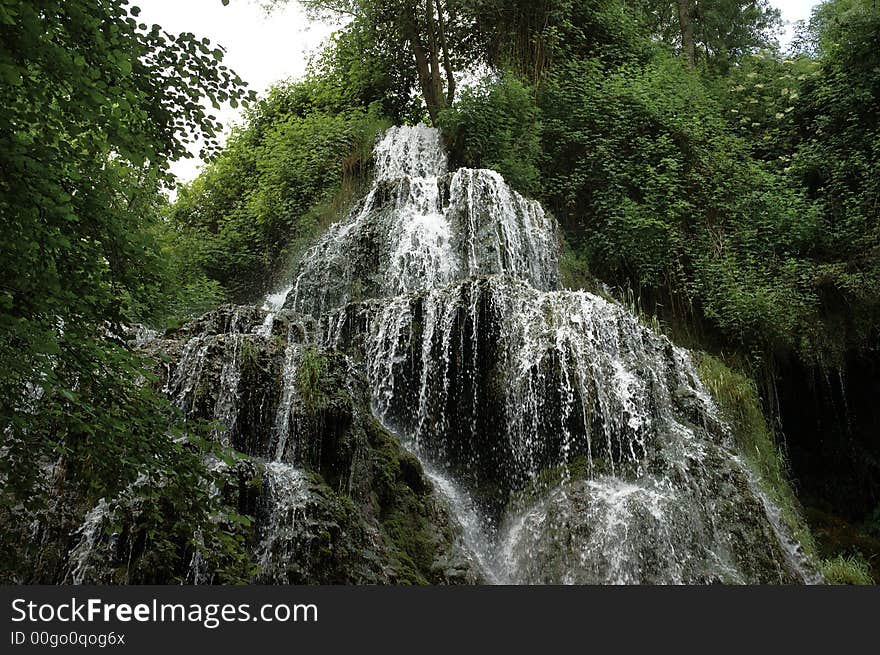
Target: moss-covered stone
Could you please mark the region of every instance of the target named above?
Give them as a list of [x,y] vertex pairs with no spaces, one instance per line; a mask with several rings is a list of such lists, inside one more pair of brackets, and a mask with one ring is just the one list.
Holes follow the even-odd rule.
[[705,353],[697,355],[697,365],[701,378],[721,410],[724,419],[730,427],[735,447],[756,475],[763,490],[780,510],[782,520],[793,538],[802,545],[805,555],[815,566],[817,558],[815,541],[804,518],[803,510],[792,488],[784,458],[777,445],[772,431],[766,422],[755,386],[747,377],[730,369],[719,360]]
[[[3,547],[18,558],[2,582],[189,583],[233,582],[248,579],[260,582],[310,584],[361,583],[419,584],[473,582],[478,579],[459,544],[458,533],[416,458],[376,421],[370,409],[370,394],[364,376],[347,356],[306,344],[307,321],[285,311],[276,316],[270,331],[263,329],[265,313],[253,307],[225,306],[145,344],[144,349],[156,357],[157,386],[166,390],[194,425],[208,423],[218,457],[205,460],[205,481],[224,502],[229,514],[216,517],[223,525],[219,534],[238,540],[247,548],[246,562],[225,562],[215,558],[216,545],[184,530],[150,537],[148,530],[158,520],[173,524],[173,512],[154,491],[161,481],[133,485],[119,497],[102,501],[95,507],[62,488],[53,507],[22,511],[22,517],[1,516],[4,525],[22,526],[4,536]],[[289,419],[286,445],[279,440],[279,417],[285,417]]]
[[[242,471],[232,477],[222,491],[230,503],[255,520],[253,546],[257,581],[299,583],[402,583],[411,584],[473,582],[478,578],[458,544],[457,531],[418,462],[372,415],[367,380],[346,356],[304,342],[305,333],[296,329],[300,319],[282,313],[290,343],[274,335],[242,334],[237,345],[241,370],[235,420],[229,443],[244,455]],[[243,309],[236,320],[236,309],[222,308],[215,317],[205,316],[150,347],[180,358],[188,339],[208,339],[208,346],[197,386],[199,400],[191,405],[194,418],[211,418],[222,390],[222,364],[229,361],[231,336],[218,330],[262,321],[262,316]],[[303,472],[305,481],[301,499],[290,504],[286,526],[277,525],[270,481],[261,462],[274,460]],[[275,436],[282,385],[294,384],[289,395],[289,433],[286,444],[279,444]],[[287,344],[299,345],[291,367],[294,379],[283,379]],[[268,530],[284,530],[283,540],[273,539]],[[167,386],[174,369],[168,367],[162,383]]]

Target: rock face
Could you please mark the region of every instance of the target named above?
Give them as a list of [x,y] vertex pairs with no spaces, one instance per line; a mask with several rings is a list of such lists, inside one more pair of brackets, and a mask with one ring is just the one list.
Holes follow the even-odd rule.
[[[812,581],[812,575],[753,475],[738,456],[729,433],[686,352],[648,328],[619,305],[592,294],[558,289],[557,227],[538,204],[516,194],[492,171],[462,169],[449,174],[437,131],[419,126],[391,129],[376,147],[377,180],[348,218],[331,227],[299,263],[287,287],[258,307],[226,307],[141,346],[161,361],[159,383],[188,418],[214,421],[211,438],[245,456],[235,463],[209,462],[221,476],[217,491],[255,520],[248,539],[256,583],[787,583]],[[80,583],[115,580],[125,553],[105,535],[106,505],[89,511],[67,556],[67,578]],[[197,554],[181,576],[191,582],[212,582],[216,574]]]
[[[187,326],[171,338],[153,341],[148,348],[176,361],[165,369],[164,382],[169,394],[188,414],[218,421],[217,440],[250,457],[256,468],[259,492],[255,504],[254,558],[257,565],[256,583],[443,583],[472,582],[477,579],[464,552],[456,544],[455,531],[443,506],[435,498],[419,464],[371,414],[366,380],[344,355],[308,343],[309,323],[287,313],[274,317],[271,331],[263,330],[266,313],[253,307],[225,307]],[[210,571],[193,571],[193,576],[210,579]]]
[[515,583],[795,583],[810,578],[776,520],[752,475],[733,451],[732,440],[687,353],[646,328],[620,306],[584,292],[541,292],[506,275],[472,278],[434,290],[346,307],[343,318],[331,321],[339,345],[361,355],[373,385],[376,413],[408,438],[407,445],[425,461],[441,469],[470,498],[477,529],[469,537],[490,580]]
[[[254,307],[228,307],[218,309],[170,334],[149,341],[143,348],[165,362],[160,366],[158,382],[190,419],[214,421],[213,439],[241,455],[232,463],[212,459],[208,464],[218,476],[217,490],[242,513],[256,518],[248,533],[255,582],[272,584],[473,583],[481,580],[460,544],[455,524],[435,495],[421,465],[371,414],[367,382],[346,356],[307,342],[309,323],[286,313],[273,317],[271,329],[265,329],[266,312]],[[123,573],[132,552],[125,533],[106,536],[111,510],[106,499],[89,511],[70,548],[63,580],[78,583],[130,582]],[[169,571],[169,579],[150,580],[161,583],[180,577],[191,583],[211,583],[216,574],[197,551],[186,571]],[[137,504],[137,484],[112,505]]]
[[732,441],[687,352],[647,328],[620,306],[589,293],[558,290],[557,228],[538,204],[521,198],[493,171],[462,169],[448,174],[437,131],[421,127],[392,129],[377,147],[377,181],[350,218],[335,225],[301,261],[279,304],[317,320],[321,343],[346,352],[363,367],[372,389],[374,413],[426,464],[463,528],[468,545],[489,580],[500,582],[693,583],[712,582],[773,583],[812,579],[753,477],[735,453]]
[[527,200],[508,187],[498,172],[463,168],[448,174],[438,132],[422,126],[391,129],[377,147],[377,175],[371,190],[347,219],[332,226],[304,256],[282,301],[285,307],[318,318],[353,301],[397,296],[403,293],[438,288],[455,281],[479,275],[508,274],[543,290],[554,288],[558,282],[558,250],[556,222],[535,201]]
[[500,535],[501,566],[519,582],[527,584],[714,584],[793,584],[805,581],[796,561],[790,557],[764,516],[765,509],[748,484],[743,471],[719,454],[714,454],[712,480],[697,480],[688,488],[676,489],[666,480],[647,475],[638,481],[606,475],[560,484],[537,503],[512,516]]

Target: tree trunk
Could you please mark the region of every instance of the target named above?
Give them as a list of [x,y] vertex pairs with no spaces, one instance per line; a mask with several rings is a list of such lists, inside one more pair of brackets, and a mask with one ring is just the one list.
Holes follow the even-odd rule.
[[456,88],[456,83],[454,77],[450,55],[446,39],[445,28],[445,20],[441,0],[436,0],[438,34],[439,42],[443,57],[443,64],[446,75],[447,84],[446,105],[451,106],[454,100]]
[[404,15],[404,27],[406,36],[410,43],[416,63],[416,68],[423,97],[432,123],[436,126],[442,101],[437,97],[437,88],[431,70],[428,55],[422,42],[414,12]]
[[693,26],[691,16],[691,4],[692,0],[678,0],[678,9],[682,46],[682,52],[686,60],[689,70],[695,70],[695,48]]
[[438,103],[438,111],[444,103],[443,86],[443,81],[440,72],[440,51],[437,31],[437,27],[434,15],[434,9],[432,0],[425,0],[425,20],[427,27],[427,35],[430,58],[430,62],[431,79],[434,89],[434,97]]

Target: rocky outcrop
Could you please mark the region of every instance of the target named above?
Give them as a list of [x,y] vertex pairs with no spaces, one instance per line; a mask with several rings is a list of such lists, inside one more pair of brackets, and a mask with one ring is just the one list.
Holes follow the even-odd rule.
[[[754,473],[741,458],[742,449],[699,376],[692,357],[619,304],[590,293],[559,289],[557,227],[539,205],[514,193],[495,171],[462,169],[448,174],[438,131],[419,126],[391,129],[376,147],[377,178],[361,205],[327,232],[298,262],[287,289],[268,296],[263,307],[224,307],[164,336],[134,335],[131,343],[156,358],[159,385],[193,425],[205,425],[220,458],[207,460],[215,490],[239,516],[229,515],[229,531],[245,540],[251,581],[270,583],[702,583],[784,583],[813,581],[810,569]],[[118,513],[134,516],[146,490],[135,485],[119,499],[107,499],[89,510],[66,557],[66,577],[76,582],[143,581],[146,569],[132,576],[131,561],[163,561],[131,521],[119,521]],[[188,555],[168,570],[152,565],[149,580],[224,581],[210,544],[191,534],[179,536]]]
[[[371,413],[369,388],[363,375],[346,355],[309,343],[310,322],[284,312],[267,321],[267,312],[254,307],[225,306],[164,335],[136,330],[123,336],[156,361],[156,386],[164,390],[185,415],[193,435],[206,436],[215,452],[204,459],[204,478],[213,495],[221,497],[228,511],[216,517],[225,532],[242,538],[251,582],[276,584],[454,584],[479,582],[482,578],[461,543],[461,531],[419,463]],[[10,527],[4,538],[23,554],[20,571],[3,578],[12,583],[149,584],[229,582],[228,574],[200,533],[182,531],[151,536],[156,516],[168,511],[151,491],[163,481],[141,477],[115,498],[104,498],[92,506],[64,488],[64,471],[47,471],[46,483],[57,486],[53,505],[21,514],[26,520],[3,522]]]
[[[162,360],[160,382],[189,418],[217,421],[213,437],[245,458],[254,475],[244,482],[234,469],[227,472],[235,481],[224,485],[231,501],[255,518],[251,542],[257,583],[458,583],[478,580],[466,555],[456,543],[456,527],[437,498],[419,463],[372,415],[367,381],[346,356],[307,342],[309,323],[288,312],[275,316],[270,329],[265,331],[266,312],[252,307],[223,307],[144,347]],[[211,580],[211,571],[193,571],[193,579]],[[242,488],[258,489],[252,498]]]

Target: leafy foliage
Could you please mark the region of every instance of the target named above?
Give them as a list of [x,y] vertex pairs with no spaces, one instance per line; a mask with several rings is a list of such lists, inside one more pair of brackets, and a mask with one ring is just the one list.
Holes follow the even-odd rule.
[[874,581],[870,573],[870,566],[863,557],[853,555],[849,556],[840,555],[824,561],[822,569],[826,583],[836,585],[873,585]]
[[[306,8],[347,19],[299,82],[279,84],[253,108],[206,170],[169,205],[160,192],[169,181],[168,166],[197,134],[216,152],[220,125],[201,102],[239,104],[251,99],[237,75],[222,65],[223,50],[192,34],[173,35],[142,23],[127,0],[0,0],[0,266],[0,480],[0,520],[11,526],[29,511],[44,511],[59,485],[71,488],[84,507],[148,481],[141,506],[117,509],[127,533],[153,545],[145,566],[177,568],[198,549],[231,581],[248,575],[240,553],[247,522],[208,490],[212,481],[201,460],[213,447],[152,386],[150,368],[122,337],[124,322],[141,321],[164,328],[225,301],[252,301],[267,289],[321,228],[344,213],[370,175],[370,152],[377,134],[392,122],[433,121],[443,127],[455,164],[497,169],[520,191],[541,199],[565,228],[565,279],[572,284],[612,283],[687,342],[721,354],[773,388],[775,365],[790,359],[825,367],[877,349],[880,316],[880,15],[873,0],[829,0],[818,7],[788,59],[774,46],[778,15],[766,1],[722,0],[690,3],[697,71],[682,62],[682,28],[674,2],[613,0],[438,0],[434,2],[307,0]],[[759,450],[757,466],[773,486],[785,476],[750,381],[708,358],[702,366],[741,432],[743,448]],[[862,580],[861,563],[831,558],[825,572],[831,580]],[[5,562],[28,551],[6,540],[0,553]]]
[[[183,155],[194,131],[204,135],[208,149],[216,148],[219,125],[200,101],[239,103],[248,97],[240,78],[221,64],[223,51],[190,34],[173,35],[138,22],[139,9],[123,0],[0,2],[0,214],[4,227],[0,239],[0,425],[3,434],[0,509],[12,526],[20,512],[40,506],[51,492],[46,471],[62,472],[62,483],[77,490],[86,504],[119,493],[140,474],[164,476],[168,481],[158,491],[177,519],[216,535],[215,514],[224,510],[206,494],[196,492],[206,477],[194,439],[184,446],[178,422],[166,400],[145,383],[149,375],[144,364],[116,336],[128,310],[146,299],[163,280],[153,233],[158,189],[168,178],[168,162]],[[235,560],[235,543],[226,542],[222,555]],[[3,560],[16,554],[4,540]]]
[[300,251],[321,226],[338,216],[369,172],[371,149],[376,137],[388,124],[375,104],[367,108],[338,108],[345,102],[321,81],[310,80],[302,83],[277,87],[250,113],[248,125],[234,133],[223,153],[190,185],[181,189],[169,219],[186,244],[195,270],[219,284],[234,301],[251,301],[266,291],[294,255]]
[[596,59],[607,65],[648,58],[653,49],[636,13],[628,10],[619,0],[546,0],[542,3],[528,0],[485,0],[465,4],[474,16],[485,61],[493,67],[512,69],[534,84],[540,84],[546,73],[556,66],[575,60]]
[[839,318],[834,327],[852,343],[864,348],[874,343],[880,318],[880,223],[877,216],[880,203],[880,36],[880,9],[868,1],[855,2],[843,1],[821,5],[816,12],[817,40],[822,46],[823,56],[820,62],[820,74],[806,79],[802,99],[795,110],[796,143],[789,172],[795,184],[801,185],[820,213],[822,224],[811,252],[816,262],[813,284],[824,305]]
[[451,158],[462,165],[475,168],[491,168],[501,173],[508,182],[523,193],[535,193],[540,187],[540,175],[541,135],[540,112],[535,101],[534,90],[525,85],[516,76],[506,75],[497,80],[490,78],[484,80],[477,86],[465,88],[456,106],[441,115],[441,126],[455,145]]
[[[776,45],[775,37],[781,24],[780,12],[766,0],[710,0],[706,2],[691,2],[691,16],[696,59],[705,68],[713,71],[727,72],[749,55]],[[664,0],[646,0],[628,3],[640,14],[650,34],[677,48],[681,47],[681,27],[677,3]]]
[[811,215],[801,197],[749,157],[747,144],[731,131],[715,98],[675,60],[660,55],[649,65],[628,64],[610,71],[591,59],[559,67],[542,97],[545,153],[544,196],[568,230],[574,245],[597,277],[637,290],[639,296],[669,320],[711,320],[732,343],[761,350],[769,344],[796,348],[801,329],[812,320],[812,305],[801,289],[797,263],[790,253],[810,238]]

